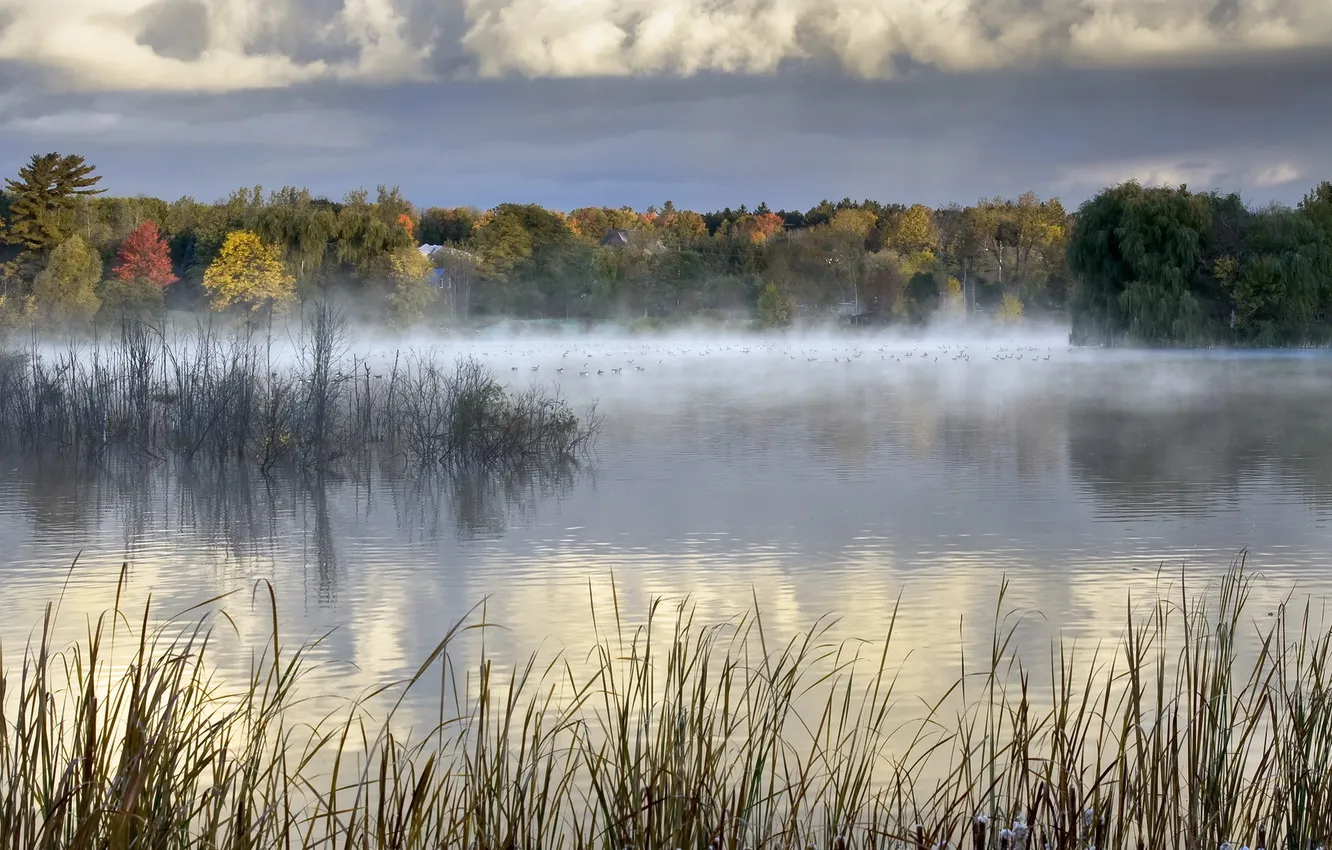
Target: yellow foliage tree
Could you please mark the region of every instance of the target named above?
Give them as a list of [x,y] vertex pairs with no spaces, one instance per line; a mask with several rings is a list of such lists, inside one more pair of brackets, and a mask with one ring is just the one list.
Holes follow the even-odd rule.
[[255,312],[266,306],[278,306],[291,302],[295,296],[295,279],[284,267],[278,247],[265,245],[253,231],[240,230],[228,234],[217,256],[205,271],[203,285],[209,294],[213,309],[219,312],[238,305]]
[[863,238],[877,225],[877,217],[871,210],[846,208],[838,211],[828,223],[832,229],[853,233]]
[[957,277],[949,276],[945,285],[943,309],[947,314],[957,316],[964,315],[966,311],[963,284]]
[[1022,300],[1015,295],[1005,293],[1002,298],[997,314],[998,320],[1005,323],[1015,323],[1021,320],[1024,314],[1024,306]]
[[926,250],[932,251],[938,245],[939,237],[931,209],[923,204],[915,204],[896,217],[885,230],[883,240],[885,245],[905,255]]
[[431,259],[415,248],[405,247],[394,252],[389,259],[394,286],[393,292],[388,296],[390,321],[399,328],[407,328],[424,318],[425,308],[435,299],[436,291],[428,282],[434,267]]

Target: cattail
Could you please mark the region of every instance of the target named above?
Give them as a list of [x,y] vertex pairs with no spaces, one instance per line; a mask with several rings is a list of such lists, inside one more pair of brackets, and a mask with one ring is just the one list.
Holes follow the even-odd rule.
[[984,814],[978,814],[973,821],[973,847],[977,850],[982,850],[987,846],[986,835],[988,820]]
[[1025,850],[1030,831],[1027,824],[1024,820],[1019,819],[1013,823],[1011,831],[1012,835],[1012,840],[1015,850]]

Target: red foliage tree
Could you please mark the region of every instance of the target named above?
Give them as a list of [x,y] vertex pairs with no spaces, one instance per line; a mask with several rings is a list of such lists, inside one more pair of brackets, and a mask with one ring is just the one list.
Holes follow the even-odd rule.
[[163,289],[178,280],[172,271],[167,240],[162,236],[156,223],[146,219],[141,225],[128,235],[119,250],[116,264],[112,270],[113,277],[119,280],[144,280]]

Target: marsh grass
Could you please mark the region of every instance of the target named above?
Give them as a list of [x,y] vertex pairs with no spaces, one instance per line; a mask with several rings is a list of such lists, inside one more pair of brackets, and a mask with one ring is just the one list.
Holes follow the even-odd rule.
[[342,314],[328,303],[310,305],[291,345],[276,338],[273,330],[249,322],[225,334],[210,321],[183,335],[127,317],[114,337],[69,344],[58,351],[34,338],[26,349],[0,349],[0,447],[39,452],[53,447],[96,458],[118,448],[158,458],[170,453],[181,457],[250,458],[266,471],[279,464],[324,471],[350,455],[379,450],[412,466],[469,466],[486,469],[582,455],[594,442],[601,422],[594,409],[580,417],[558,392],[535,385],[523,390],[508,390],[487,367],[469,358],[446,364],[434,350],[400,352],[388,363],[374,363],[350,353]]
[[[216,599],[158,625],[150,608],[133,618],[117,604],[68,647],[54,646],[54,605],[21,658],[3,656],[0,683],[0,846],[18,848],[549,848],[1114,848],[1325,847],[1332,829],[1332,726],[1327,699],[1329,637],[1310,607],[1287,603],[1257,621],[1246,612],[1253,581],[1240,561],[1214,586],[1192,597],[1181,582],[1159,599],[1127,604],[1122,636],[1114,646],[1076,647],[1056,641],[1044,657],[1024,657],[1015,647],[1018,622],[1000,588],[988,658],[963,661],[952,681],[931,694],[899,693],[889,646],[902,607],[886,613],[886,634],[873,642],[832,640],[833,619],[793,636],[776,636],[756,611],[723,623],[700,624],[688,602],[669,610],[655,602],[639,626],[629,626],[618,609],[591,612],[595,640],[586,652],[523,659],[503,672],[490,660],[461,665],[455,657],[465,632],[489,628],[475,613],[448,631],[411,676],[318,716],[302,679],[318,658],[319,642],[283,647],[272,592],[260,593],[272,630],[241,683],[223,683],[208,656],[231,625]],[[398,712],[408,699],[437,703],[433,722],[405,730]]]

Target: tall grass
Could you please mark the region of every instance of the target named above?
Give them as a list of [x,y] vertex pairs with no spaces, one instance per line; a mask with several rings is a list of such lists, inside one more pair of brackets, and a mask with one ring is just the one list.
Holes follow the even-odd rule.
[[69,345],[55,352],[34,338],[26,349],[0,349],[0,448],[36,451],[57,447],[95,457],[117,447],[157,456],[251,457],[266,471],[279,463],[324,470],[346,456],[378,448],[418,466],[475,466],[487,468],[577,456],[592,444],[601,423],[594,410],[581,418],[558,393],[536,386],[511,392],[483,365],[468,358],[445,364],[434,350],[399,353],[390,362],[376,363],[349,353],[343,316],[331,304],[310,305],[292,346],[251,323],[226,334],[207,321],[191,334],[179,334],[126,318],[117,337]]
[[[319,645],[282,646],[270,590],[271,634],[243,683],[216,680],[209,661],[218,601],[156,627],[149,609],[131,619],[118,603],[69,648],[53,645],[53,608],[21,660],[5,656],[0,681],[0,847],[40,848],[443,848],[1116,848],[1325,847],[1332,831],[1332,722],[1328,702],[1329,636],[1307,607],[1283,604],[1269,620],[1245,613],[1252,580],[1240,563],[1197,600],[1180,591],[1143,607],[1128,605],[1122,638],[1115,646],[1080,650],[1056,641],[1046,658],[1021,657],[1001,592],[989,655],[930,694],[899,694],[889,652],[898,611],[890,612],[883,644],[832,641],[830,619],[797,636],[775,636],[757,611],[724,623],[697,623],[688,603],[669,611],[654,603],[642,626],[626,626],[619,610],[592,613],[597,638],[586,654],[520,661],[503,674],[488,659],[471,668],[454,658],[464,631],[484,626],[471,618],[451,629],[406,682],[352,701],[339,711],[314,719],[302,680]],[[427,728],[405,729],[393,718],[411,691],[437,688],[438,716]]]

